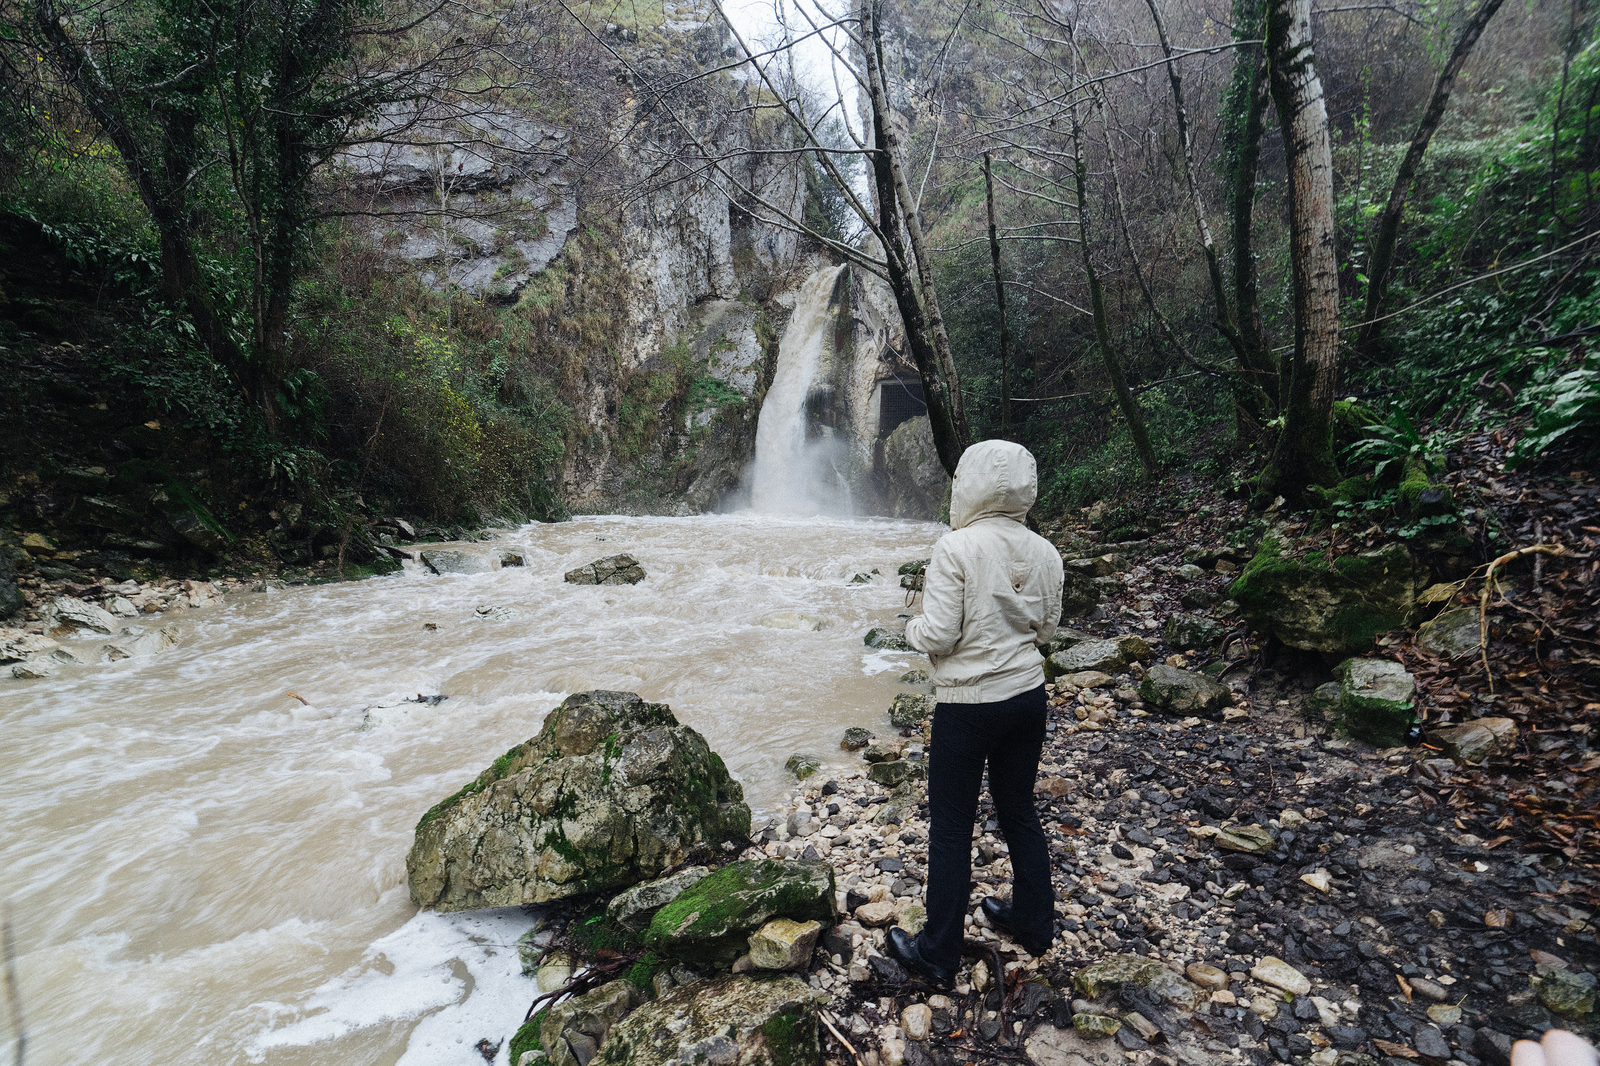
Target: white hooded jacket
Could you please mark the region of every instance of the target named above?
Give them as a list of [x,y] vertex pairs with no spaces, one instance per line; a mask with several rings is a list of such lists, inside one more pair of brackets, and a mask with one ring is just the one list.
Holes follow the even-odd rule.
[[1048,541],[1027,529],[1024,520],[1038,493],[1035,458],[1023,446],[998,439],[973,444],[961,457],[951,489],[951,531],[937,542],[925,576],[923,613],[909,622],[905,635],[910,645],[929,656],[940,703],[989,703],[1016,696],[1043,683],[1044,675],[1039,647],[1053,637],[1061,612],[1063,568],[1059,553]]

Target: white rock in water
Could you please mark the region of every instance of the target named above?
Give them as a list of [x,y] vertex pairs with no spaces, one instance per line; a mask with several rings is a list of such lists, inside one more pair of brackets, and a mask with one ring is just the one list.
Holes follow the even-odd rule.
[[475,574],[489,572],[500,568],[500,561],[498,557],[472,551],[445,549],[426,549],[421,552],[422,561],[436,574]]
[[1272,956],[1264,956],[1259,963],[1250,970],[1250,976],[1264,983],[1299,996],[1308,994],[1311,989],[1311,983],[1307,977],[1283,960]]
[[118,625],[114,617],[100,607],[68,597],[58,597],[45,608],[42,616],[47,627],[65,626],[74,629],[85,629],[110,636]]
[[112,598],[109,604],[109,609],[111,613],[118,616],[127,617],[135,616],[139,613],[139,609],[127,599],[120,595]]
[[107,660],[114,661],[135,656],[159,654],[179,643],[180,632],[178,625],[169,625],[156,629],[137,629],[126,626],[120,633],[118,639],[102,646],[100,652]]
[[10,662],[27,661],[44,656],[60,647],[58,642],[48,637],[13,628],[0,628],[0,662]]

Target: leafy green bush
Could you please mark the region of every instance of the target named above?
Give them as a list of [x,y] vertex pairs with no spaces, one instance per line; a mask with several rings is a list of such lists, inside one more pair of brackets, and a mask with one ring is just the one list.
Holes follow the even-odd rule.
[[1533,427],[1519,439],[1507,463],[1510,470],[1526,464],[1564,439],[1582,442],[1592,451],[1600,445],[1600,353],[1590,353],[1581,365],[1550,380],[1538,381],[1523,395],[1536,412]]
[[1427,474],[1441,473],[1443,469],[1442,455],[1448,445],[1448,438],[1436,433],[1424,438],[1403,410],[1396,408],[1389,417],[1389,423],[1378,422],[1367,426],[1367,435],[1350,446],[1345,453],[1348,459],[1363,466],[1373,463],[1372,476],[1374,480],[1382,480],[1386,471],[1391,470],[1397,478],[1412,464],[1420,465]]

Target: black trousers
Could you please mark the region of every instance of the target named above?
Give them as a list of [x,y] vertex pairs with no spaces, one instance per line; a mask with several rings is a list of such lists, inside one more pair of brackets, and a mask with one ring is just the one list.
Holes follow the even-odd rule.
[[973,829],[985,765],[1000,830],[1009,848],[1013,874],[1012,917],[1014,932],[1027,939],[1054,939],[1054,913],[1048,849],[1033,798],[1046,721],[1046,697],[1043,685],[1007,700],[983,704],[936,704],[929,764],[928,792],[930,813],[929,873],[926,894],[927,922],[917,946],[929,963],[943,967],[959,966],[970,887]]

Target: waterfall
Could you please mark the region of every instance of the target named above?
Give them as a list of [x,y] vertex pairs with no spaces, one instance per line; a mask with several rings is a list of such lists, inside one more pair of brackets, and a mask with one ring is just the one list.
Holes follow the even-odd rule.
[[794,312],[780,340],[776,371],[758,417],[755,457],[749,472],[752,508],[765,513],[849,513],[851,509],[847,478],[842,468],[847,446],[826,432],[814,436],[808,423],[807,403],[832,322],[829,302],[837,278],[844,266],[826,267],[812,274],[801,287]]

